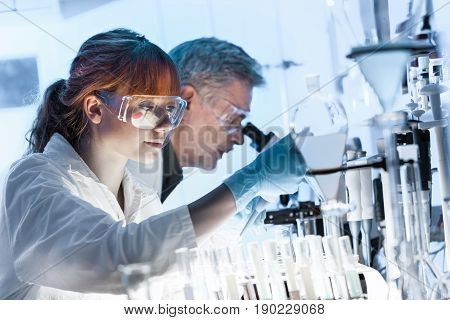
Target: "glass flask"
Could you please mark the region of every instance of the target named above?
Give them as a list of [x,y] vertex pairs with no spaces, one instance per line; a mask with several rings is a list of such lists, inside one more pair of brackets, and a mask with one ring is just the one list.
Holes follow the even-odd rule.
[[[345,150],[348,130],[346,113],[341,103],[330,94],[326,94],[320,90],[320,81],[318,75],[310,75],[305,78],[308,92],[308,96],[300,103],[291,120],[291,129],[296,135],[296,143],[305,160],[309,170],[321,170],[341,167]],[[341,205],[345,200],[341,199],[340,190],[342,172],[320,175],[307,175],[306,180],[318,196],[322,203],[321,207],[325,225],[330,234],[340,235],[340,217],[347,212],[347,207]]]

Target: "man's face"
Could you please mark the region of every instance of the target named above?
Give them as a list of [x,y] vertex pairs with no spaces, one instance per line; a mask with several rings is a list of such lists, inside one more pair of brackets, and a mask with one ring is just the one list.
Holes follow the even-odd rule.
[[244,118],[246,113],[250,111],[250,105],[252,97],[252,89],[247,83],[236,80],[221,89],[214,89],[207,93],[205,89],[200,93],[193,89],[192,94],[188,97],[182,97],[189,100],[189,107],[181,124],[177,129],[177,142],[178,156],[180,163],[183,167],[196,167],[210,170],[215,168],[218,160],[222,157],[223,154],[232,150],[235,144],[243,145],[243,137],[241,129],[241,123]]

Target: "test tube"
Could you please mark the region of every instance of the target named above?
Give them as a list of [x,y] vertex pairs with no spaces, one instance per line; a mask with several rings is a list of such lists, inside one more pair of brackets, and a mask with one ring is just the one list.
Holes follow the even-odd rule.
[[241,299],[241,295],[239,294],[239,290],[237,282],[236,275],[232,273],[228,273],[224,275],[225,293],[225,299],[230,300],[239,300]]
[[210,299],[207,284],[208,282],[206,276],[205,269],[205,261],[198,248],[193,248],[189,250],[190,263],[193,277],[192,285],[193,284],[194,291],[196,294],[196,299]]
[[347,288],[345,275],[343,269],[341,256],[338,242],[339,240],[337,236],[325,236],[322,240],[326,259],[325,260],[325,264],[330,275],[330,278],[332,283],[332,287],[335,299],[344,299],[348,300],[349,296]]
[[237,269],[235,263],[232,258],[232,254],[229,247],[224,248],[220,249],[220,258],[221,274],[223,274],[222,281],[223,279],[223,284],[225,295],[225,299],[230,300],[240,300],[241,296],[239,293],[238,283],[237,276]]
[[310,300],[314,300],[319,299],[315,292],[314,285],[312,279],[311,270],[310,251],[308,242],[305,238],[301,238],[295,240],[293,244],[296,258],[296,264],[299,271],[301,277],[301,281],[299,282],[302,295],[305,299]]
[[277,261],[277,242],[273,240],[263,241],[263,248],[266,264],[267,265],[270,277],[270,282],[272,291],[272,295],[275,300],[286,300],[287,298],[284,282],[281,276],[280,267]]
[[183,292],[184,292],[184,296],[186,300],[194,300],[194,293],[192,283],[192,273],[189,256],[189,252],[187,248],[180,248],[175,251],[176,258],[176,262],[178,267],[178,270],[184,283]]
[[219,272],[218,267],[218,263],[216,254],[214,250],[209,250],[205,249],[200,251],[200,255],[203,261],[203,271],[204,271],[209,298],[213,300],[224,300],[223,292],[222,291],[220,282],[218,278]]
[[321,236],[308,235],[306,238],[309,244],[313,271],[314,269],[313,278],[315,291],[322,300],[329,300],[333,299],[333,293],[329,277],[328,277],[324,263],[324,255]]
[[344,236],[339,238],[339,246],[341,254],[342,260],[342,265],[344,270],[349,294],[351,299],[357,299],[362,297],[363,293],[361,283],[355,266],[351,248],[350,244],[350,240],[348,236]]
[[151,299],[149,282],[151,267],[149,264],[145,263],[135,263],[137,264],[121,265],[117,268],[121,275],[121,280],[124,287],[128,295],[128,299],[132,300]]
[[245,248],[241,245],[234,246],[233,254],[233,258],[236,263],[236,272],[238,275],[238,280],[239,284],[243,287],[244,293],[244,300],[257,300],[257,296],[253,282],[251,278],[251,273],[247,261],[245,252]]
[[259,243],[253,242],[248,244],[248,247],[252,261],[255,274],[255,278],[256,282],[258,295],[260,300],[269,300],[272,298],[269,287],[268,279],[266,271],[264,267],[263,260],[261,255]]
[[286,241],[282,243],[282,249],[283,262],[285,269],[286,274],[287,284],[290,300],[301,300],[300,293],[297,278],[297,274],[296,269],[292,255],[291,243]]

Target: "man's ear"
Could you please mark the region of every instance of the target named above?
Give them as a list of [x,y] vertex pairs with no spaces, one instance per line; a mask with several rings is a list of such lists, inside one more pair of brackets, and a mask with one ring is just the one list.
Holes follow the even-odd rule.
[[100,99],[94,95],[87,95],[83,100],[83,109],[89,120],[94,124],[100,124],[102,119],[103,110],[102,109],[102,103]]
[[189,110],[190,103],[191,103],[193,98],[197,95],[197,93],[194,87],[190,85],[185,85],[181,87],[181,98],[182,98],[188,102],[187,110],[188,108]]

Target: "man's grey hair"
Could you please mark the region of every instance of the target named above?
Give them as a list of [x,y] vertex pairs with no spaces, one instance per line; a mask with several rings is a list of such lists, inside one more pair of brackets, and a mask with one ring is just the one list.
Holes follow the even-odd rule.
[[227,85],[236,79],[247,83],[252,87],[262,86],[265,82],[262,73],[261,65],[257,61],[251,57],[240,47],[229,42],[212,37],[210,38],[201,38],[185,42],[177,46],[169,52],[169,54],[178,67],[182,85],[191,85],[197,90],[201,92],[203,88],[213,89],[217,89]]

